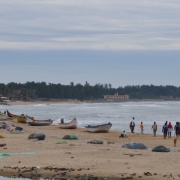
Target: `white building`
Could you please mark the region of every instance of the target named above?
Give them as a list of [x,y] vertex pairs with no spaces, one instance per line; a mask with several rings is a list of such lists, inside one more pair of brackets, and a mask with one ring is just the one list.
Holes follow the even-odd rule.
[[129,95],[120,95],[117,93],[113,94],[115,95],[104,95],[104,99],[107,100],[128,100],[129,99]]
[[7,97],[0,96],[0,102],[10,102],[9,98]]

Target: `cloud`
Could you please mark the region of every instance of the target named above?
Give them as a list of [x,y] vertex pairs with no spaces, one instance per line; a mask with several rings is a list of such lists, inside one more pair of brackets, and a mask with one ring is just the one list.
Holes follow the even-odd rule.
[[0,33],[0,49],[27,50],[25,49],[38,50],[67,50],[71,49],[102,50],[180,50],[180,2],[177,0],[137,0],[139,1],[129,0],[124,1],[122,0],[101,0],[97,1],[93,0],[75,0],[35,0],[28,1],[16,0],[13,1],[7,0],[1,2],[0,11],[0,22],[1,26]]

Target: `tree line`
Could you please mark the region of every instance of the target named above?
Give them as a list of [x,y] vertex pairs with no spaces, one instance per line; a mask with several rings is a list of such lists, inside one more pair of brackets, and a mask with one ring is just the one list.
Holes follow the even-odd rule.
[[37,82],[32,81],[24,83],[25,84],[12,82],[7,84],[0,83],[0,96],[5,96],[11,99],[20,100],[45,99],[67,99],[88,100],[92,100],[103,99],[105,95],[112,95],[116,93],[123,95],[129,95],[130,100],[131,99],[180,99],[180,87],[173,86],[169,85],[164,86],[146,85],[134,85],[130,86],[130,85],[124,87],[112,88],[112,84],[96,84],[93,86],[86,81],[84,85],[80,84],[75,84],[72,82],[68,85],[63,85],[59,83],[57,84],[42,82]]

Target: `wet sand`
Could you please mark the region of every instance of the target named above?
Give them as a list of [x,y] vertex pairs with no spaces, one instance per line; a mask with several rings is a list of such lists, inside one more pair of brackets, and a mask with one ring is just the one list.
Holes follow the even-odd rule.
[[[26,124],[18,123],[16,119],[6,121],[8,125],[12,125],[19,126],[24,128],[24,133],[20,134],[13,134],[0,128],[0,135],[5,138],[0,138],[0,144],[6,144],[6,146],[0,148],[1,153],[5,153],[0,160],[0,176],[17,177],[28,177],[33,178],[42,177],[46,179],[85,179],[89,176],[89,179],[155,179],[179,179],[180,175],[178,166],[179,160],[178,158],[180,153],[180,142],[178,139],[176,148],[173,143],[173,137],[165,139],[160,135],[153,137],[152,135],[135,133],[128,133],[128,138],[119,138],[121,132],[117,131],[110,131],[107,133],[89,133],[83,128],[78,128],[73,130],[67,129],[61,129],[56,125],[52,125],[40,127],[34,127]],[[146,150],[138,150],[123,148],[122,145],[129,142],[140,142],[145,144],[149,148]],[[152,152],[152,148],[157,145],[163,145],[171,149],[170,153]],[[45,140],[38,140],[28,139],[28,136],[33,133],[40,133],[40,132],[45,134],[46,136]],[[63,140],[63,137],[68,134],[76,134],[79,140]],[[93,144],[87,143],[92,140],[102,140],[104,144]],[[10,157],[4,155],[10,155],[7,153],[11,153]]]

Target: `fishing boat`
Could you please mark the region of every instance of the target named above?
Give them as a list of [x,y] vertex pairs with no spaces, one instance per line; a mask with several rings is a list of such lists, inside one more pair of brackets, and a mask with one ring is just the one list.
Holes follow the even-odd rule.
[[75,117],[72,121],[71,121],[68,123],[64,123],[64,119],[62,117],[61,119],[61,123],[59,124],[60,128],[65,129],[76,129],[77,127],[77,121]]
[[7,117],[13,118],[17,118],[17,121],[20,123],[26,123],[26,118],[24,114],[18,115],[17,115],[10,113],[7,109],[6,112]]
[[6,110],[5,113],[2,113],[0,110],[0,121],[7,120],[12,120],[14,118],[11,118],[6,115]]
[[[46,126],[52,124],[52,120],[49,120],[45,122],[42,121],[44,120],[41,120],[37,121],[27,122],[29,125],[34,126]],[[49,122],[48,123],[48,121],[49,121]]]
[[112,125],[110,122],[109,123],[97,125],[89,125],[85,126],[86,130],[90,132],[96,133],[97,132],[108,132]]
[[6,113],[8,117],[15,117],[13,118],[18,117],[20,116],[18,115],[16,115],[11,113],[7,110],[6,109]]
[[27,119],[25,115],[23,113],[22,115],[17,117],[18,124],[19,123],[26,123]]
[[14,119],[3,114],[0,114],[0,121],[8,120],[12,120]]
[[53,120],[49,119],[47,120],[36,120],[32,117],[26,116],[27,120],[27,123],[32,126],[44,126],[52,124]]

